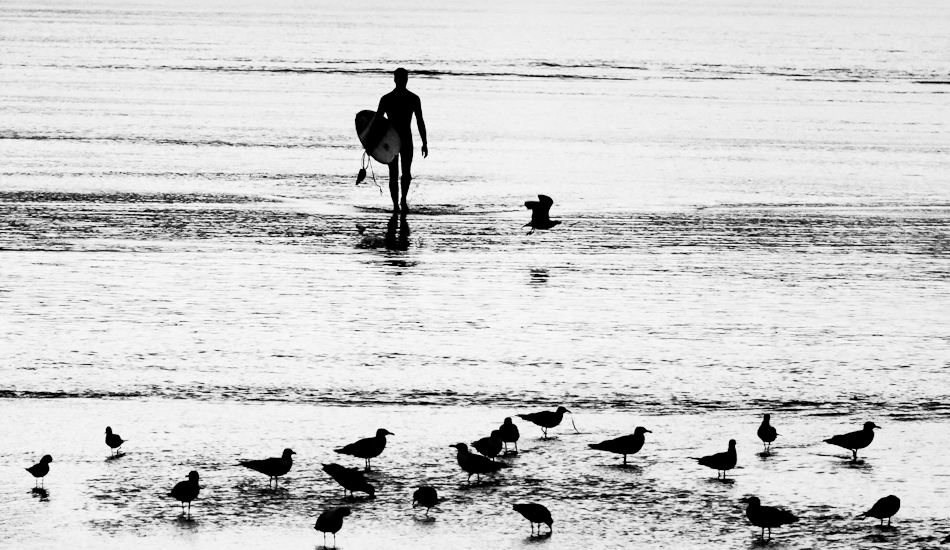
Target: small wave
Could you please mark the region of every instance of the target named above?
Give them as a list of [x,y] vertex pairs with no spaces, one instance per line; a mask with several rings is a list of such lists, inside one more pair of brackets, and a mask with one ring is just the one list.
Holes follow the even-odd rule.
[[535,392],[472,393],[449,390],[331,390],[297,387],[206,386],[194,387],[156,386],[110,391],[92,389],[73,391],[0,390],[0,399],[128,399],[161,398],[212,402],[287,403],[352,407],[432,406],[465,407],[474,405],[502,409],[551,409],[565,404],[578,411],[628,411],[646,415],[701,414],[707,412],[733,412],[786,411],[819,416],[851,416],[869,412],[898,421],[918,421],[925,418],[950,418],[950,405],[929,399],[897,401],[843,398],[836,401],[815,401],[791,399],[761,399],[729,401],[682,396],[668,399],[624,393],[595,395],[566,394],[555,399],[550,396]]
[[93,203],[183,203],[187,204],[200,203],[220,203],[224,204],[270,202],[280,202],[273,198],[269,198],[245,195],[185,193],[86,193],[39,191],[0,191],[0,202],[16,203],[25,202],[37,203],[50,202]]
[[317,144],[307,143],[279,143],[228,141],[212,139],[206,140],[196,139],[192,140],[138,136],[82,136],[67,134],[48,134],[9,131],[0,133],[0,140],[70,141],[81,142],[116,142],[139,143],[158,145],[205,147],[265,148],[288,149],[322,149],[327,148],[350,149],[357,147],[350,144],[323,142]]

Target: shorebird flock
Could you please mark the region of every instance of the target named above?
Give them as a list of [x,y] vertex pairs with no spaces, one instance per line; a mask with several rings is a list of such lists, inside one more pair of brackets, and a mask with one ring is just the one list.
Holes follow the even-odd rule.
[[[478,454],[472,453],[464,442],[448,446],[455,449],[457,464],[466,475],[469,485],[474,474],[479,484],[483,475],[491,475],[511,466],[497,458],[516,453],[520,432],[510,417],[488,436],[472,442],[472,446]],[[367,479],[363,471],[371,471],[371,461],[382,454],[387,444],[386,437],[396,434],[380,428],[374,437],[362,439],[333,451],[364,460],[364,470],[346,467],[335,463],[322,465],[322,470],[342,487],[344,499],[355,497],[354,492],[362,492],[372,499],[377,491]],[[760,497],[750,496],[741,500],[747,504],[746,516],[751,524],[761,529],[759,539],[771,538],[771,529],[797,522],[799,518],[791,512],[775,507],[762,505]],[[268,490],[272,484],[277,489],[279,478],[291,472],[295,452],[288,448],[279,457],[240,461],[235,464],[268,476]],[[636,427],[632,434],[587,445],[591,449],[623,456],[623,465],[627,464],[627,456],[639,453],[645,445],[645,434],[653,432],[643,427]],[[532,537],[551,537],[554,520],[549,509],[539,502],[513,503],[512,509],[529,521]],[[851,462],[858,462],[857,451],[868,447],[874,439],[874,430],[881,428],[872,422],[864,422],[863,429],[827,438],[824,442],[852,451]],[[186,480],[176,483],[168,495],[180,503],[182,516],[191,518],[191,503],[198,498],[200,491],[198,471],[189,471]],[[726,480],[727,472],[735,468],[738,462],[735,439],[730,439],[726,451],[692,459],[701,465],[717,471],[717,479]],[[342,529],[344,519],[353,512],[348,506],[325,509],[317,519],[313,529],[323,533],[325,548],[327,532],[332,534],[335,548],[337,532]],[[560,405],[556,410],[521,414],[516,415],[542,428],[542,440],[548,439],[548,431],[560,425],[568,409]],[[900,509],[900,499],[892,494],[880,499],[869,509],[855,518],[878,518],[882,527],[886,518],[891,525],[891,519]],[[424,507],[428,518],[430,509],[439,505],[441,501],[435,488],[423,485],[412,493],[412,507]],[[54,459],[49,455],[44,455],[38,463],[25,469],[35,478],[34,492],[46,493],[42,485]],[[770,455],[772,443],[780,436],[771,424],[771,415],[765,414],[757,433],[764,445],[762,457]],[[110,449],[110,459],[121,457],[120,448],[126,441],[107,426],[105,442]],[[541,524],[547,525],[547,532],[542,534]],[[508,450],[508,444],[513,444],[514,450]]]

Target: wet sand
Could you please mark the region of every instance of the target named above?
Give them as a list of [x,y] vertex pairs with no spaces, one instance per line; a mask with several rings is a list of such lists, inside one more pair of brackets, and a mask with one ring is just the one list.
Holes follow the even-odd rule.
[[[354,509],[337,538],[341,548],[379,547],[415,548],[521,546],[532,542],[559,549],[597,541],[607,547],[624,547],[632,542],[649,547],[693,546],[734,547],[754,544],[759,532],[746,521],[740,498],[753,495],[796,512],[802,521],[774,532],[775,545],[851,547],[884,543],[907,548],[933,547],[950,529],[944,514],[948,487],[936,473],[950,466],[940,448],[947,419],[897,421],[878,415],[883,428],[857,464],[850,464],[848,453],[820,441],[857,424],[866,417],[809,410],[772,411],[781,434],[770,457],[761,457],[755,411],[655,415],[629,410],[575,410],[579,436],[566,424],[552,431],[556,439],[541,441],[540,430],[521,422],[520,454],[503,459],[513,467],[479,485],[467,485],[448,444],[471,441],[519,410],[478,405],[441,407],[391,406],[348,407],[283,403],[204,403],[178,399],[79,399],[3,400],[0,405],[10,425],[20,426],[15,443],[5,434],[2,447],[34,447],[54,455],[46,502],[30,495],[31,479],[15,465],[31,461],[30,454],[4,452],[4,529],[15,543],[38,547],[72,538],[79,548],[180,545],[192,547],[233,543],[249,548],[311,545],[321,540],[311,526],[323,507],[347,504]],[[319,467],[332,461],[355,467],[362,461],[333,453],[331,449],[356,437],[371,435],[380,426],[395,432],[369,477],[377,489],[377,498],[344,500],[339,488]],[[277,455],[287,445],[297,451],[294,466],[276,491],[268,490],[265,477],[235,465],[238,459]],[[619,457],[587,449],[587,443],[630,432],[635,424],[651,428],[644,449],[622,468]],[[555,517],[553,538],[527,541],[528,523],[509,509],[512,503],[528,499],[546,503]],[[738,439],[739,464],[725,483],[687,457],[722,451],[729,437]],[[191,469],[200,471],[202,492],[192,509],[193,521],[181,520],[178,503],[164,494]],[[882,495],[899,494],[904,503],[890,530],[876,528],[876,521],[853,519]],[[423,483],[435,486],[446,501],[432,511],[433,521],[422,521],[422,509],[411,510],[411,491]],[[108,422],[128,440],[122,457],[112,460],[99,434]]]

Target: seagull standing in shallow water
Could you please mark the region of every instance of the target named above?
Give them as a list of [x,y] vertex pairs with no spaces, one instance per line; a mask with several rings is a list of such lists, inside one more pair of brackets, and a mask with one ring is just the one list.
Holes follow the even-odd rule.
[[770,425],[770,414],[765,414],[762,422],[757,431],[758,437],[763,441],[764,447],[764,453],[768,454],[770,451],[770,446],[775,440],[778,435],[775,428]]
[[44,478],[50,471],[49,465],[53,460],[51,455],[44,455],[41,459],[39,463],[25,469],[38,481],[45,482]]
[[530,522],[531,526],[531,534],[534,535],[534,525],[538,523],[538,536],[541,536],[540,529],[540,524],[545,523],[549,528],[549,532],[546,536],[550,536],[553,531],[553,520],[550,511],[543,505],[535,503],[522,503],[513,505],[513,509],[518,512]]
[[508,453],[507,443],[514,443],[515,447],[515,453],[518,453],[517,442],[520,438],[520,433],[517,426],[513,424],[512,419],[510,417],[505,418],[504,422],[499,428],[499,433],[505,449],[505,453]]
[[343,518],[350,515],[351,511],[349,507],[329,508],[321,513],[315,522],[314,529],[322,532],[324,539],[324,548],[326,548],[326,541],[325,536],[327,532],[333,533],[334,548],[336,548],[335,535],[343,526]]
[[525,206],[532,211],[532,218],[530,222],[523,227],[532,227],[532,232],[535,230],[549,230],[562,222],[548,218],[550,209],[553,205],[553,199],[545,195],[538,195],[538,201],[526,201]]
[[348,489],[355,498],[354,491],[358,491],[367,493],[371,499],[375,497],[375,488],[367,482],[363,473],[355,468],[348,468],[335,463],[322,465],[322,469],[339,484],[344,488],[344,498],[346,498],[346,492]]
[[384,429],[378,429],[374,437],[362,439],[356,442],[334,450],[335,452],[352,456],[363,458],[365,462],[365,471],[371,470],[371,459],[380,455],[386,447],[386,435],[395,435]]
[[195,470],[188,473],[188,480],[179,482],[175,485],[169,495],[180,502],[182,509],[182,515],[186,515],[184,506],[187,502],[188,508],[187,517],[190,517],[190,512],[191,502],[196,499],[200,491],[199,482],[199,475]]
[[717,480],[719,477],[719,473],[722,472],[722,479],[726,480],[726,471],[734,468],[737,464],[736,441],[731,438],[727,451],[699,458],[692,458],[702,465],[717,470]]
[[281,458],[274,457],[260,460],[240,461],[239,465],[256,471],[269,476],[268,487],[273,479],[275,490],[277,487],[278,477],[285,475],[289,472],[293,464],[292,455],[297,454],[288,448],[283,451]]
[[111,427],[107,427],[105,433],[106,435],[105,439],[105,443],[113,450],[113,457],[118,453],[121,446],[127,440],[123,440],[118,434],[113,434]]
[[503,443],[501,439],[499,430],[493,430],[489,437],[482,438],[472,443],[472,445],[480,454],[493,460],[497,455],[501,453]]
[[753,496],[741,500],[748,504],[746,512],[746,516],[752,524],[763,529],[759,537],[764,539],[765,530],[768,529],[768,538],[771,539],[771,528],[779,527],[783,525],[794,523],[798,521],[798,517],[791,513],[774,507],[766,506],[762,506],[759,498]]
[[623,455],[623,464],[627,465],[627,455],[637,453],[642,447],[645,441],[644,433],[653,433],[642,427],[636,427],[634,434],[628,435],[594,444],[589,444],[589,447],[594,449]]
[[547,440],[547,430],[557,426],[561,423],[564,413],[570,413],[570,411],[563,406],[559,406],[555,411],[542,411],[534,413],[518,414],[517,416],[533,423],[541,427],[543,434],[543,438]]
[[467,483],[470,483],[470,478],[473,474],[477,476],[477,482],[480,482],[480,475],[485,474],[492,474],[503,468],[509,467],[506,464],[493,461],[483,456],[477,455],[470,453],[466,444],[462,443],[449,446],[457,449],[457,461],[460,467],[468,474]]
[[857,462],[857,450],[865,448],[870,445],[874,438],[874,428],[880,429],[881,428],[872,422],[865,422],[862,430],[834,436],[824,440],[827,443],[841,447],[852,451],[853,455],[852,462]]
[[414,491],[412,505],[414,509],[418,505],[426,507],[426,516],[430,515],[428,510],[438,504],[438,497],[436,489],[430,486],[423,486]]
[[856,517],[859,519],[869,517],[880,519],[882,527],[885,517],[888,521],[888,526],[891,526],[891,517],[899,511],[901,504],[900,499],[893,495],[889,495],[880,499],[867,511]]

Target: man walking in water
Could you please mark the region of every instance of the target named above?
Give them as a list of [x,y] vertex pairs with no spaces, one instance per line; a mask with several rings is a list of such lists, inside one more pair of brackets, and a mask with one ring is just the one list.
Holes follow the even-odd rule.
[[[394,72],[395,89],[381,98],[377,111],[377,116],[386,115],[390,123],[400,138],[401,146],[398,156],[389,164],[390,180],[390,188],[394,212],[400,212],[400,206],[403,213],[408,212],[407,196],[411,180],[411,166],[413,155],[413,144],[410,123],[414,113],[422,142],[421,151],[424,159],[428,154],[426,131],[419,96],[407,90],[408,71],[403,68],[397,68]],[[402,183],[401,206],[399,192],[399,169],[398,164],[400,157],[402,162]]]

